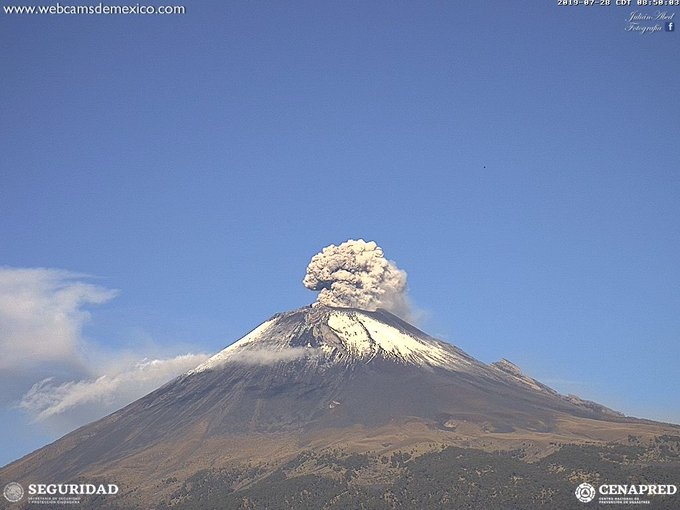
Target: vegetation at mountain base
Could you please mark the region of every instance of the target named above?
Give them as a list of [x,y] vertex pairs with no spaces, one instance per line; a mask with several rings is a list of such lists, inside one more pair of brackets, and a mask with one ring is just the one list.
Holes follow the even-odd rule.
[[[373,452],[351,453],[340,449],[306,450],[273,471],[262,466],[201,470],[182,482],[172,478],[162,482],[179,487],[157,507],[163,510],[207,510],[211,509],[278,510],[362,509],[367,510],[411,509],[527,509],[542,508],[559,509],[582,508],[574,494],[575,487],[584,481],[596,486],[603,483],[624,484],[677,484],[680,477],[680,436],[658,436],[652,441],[640,442],[632,435],[626,444],[574,444],[554,445],[555,451],[541,458],[529,460],[525,447],[498,453],[469,448],[443,447],[418,456],[414,451],[398,451],[387,454]],[[645,508],[668,509],[677,508],[678,495],[649,497],[653,502]],[[587,508],[611,507],[593,501]],[[127,504],[116,508],[143,508]],[[86,509],[98,507],[93,500],[91,505],[85,504]]]

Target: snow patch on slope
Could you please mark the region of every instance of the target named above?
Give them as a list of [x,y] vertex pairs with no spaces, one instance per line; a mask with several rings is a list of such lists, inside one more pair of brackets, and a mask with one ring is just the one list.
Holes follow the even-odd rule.
[[438,366],[448,368],[459,368],[463,365],[469,365],[468,361],[446,350],[434,341],[427,341],[416,337],[364,314],[353,312],[332,312],[328,318],[328,324],[344,343],[350,352],[359,357],[372,359],[378,355],[390,359],[422,365]]
[[352,354],[358,357],[371,356],[376,354],[375,344],[372,340],[366,328],[355,318],[346,313],[331,313],[328,318],[328,325],[338,336],[343,342],[347,350]]

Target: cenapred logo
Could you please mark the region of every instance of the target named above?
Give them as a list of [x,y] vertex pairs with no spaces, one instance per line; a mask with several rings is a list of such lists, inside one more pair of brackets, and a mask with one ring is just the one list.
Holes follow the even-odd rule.
[[23,498],[24,494],[24,489],[19,483],[11,482],[4,486],[3,494],[6,500],[12,503],[18,502]]
[[582,483],[575,489],[575,495],[578,500],[584,503],[589,503],[599,494],[599,504],[650,504],[650,498],[658,496],[673,496],[677,494],[679,488],[675,485],[651,484],[630,485],[612,484],[605,484],[599,485],[598,489],[588,483]]
[[588,503],[594,499],[596,495],[596,490],[591,484],[587,483],[582,483],[575,489],[575,494],[578,500],[584,503]]

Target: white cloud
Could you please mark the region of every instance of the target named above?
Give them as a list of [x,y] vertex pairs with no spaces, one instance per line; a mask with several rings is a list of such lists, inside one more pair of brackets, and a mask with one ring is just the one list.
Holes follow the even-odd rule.
[[0,370],[26,369],[46,363],[55,363],[71,366],[80,360],[79,351],[82,346],[82,326],[89,318],[89,313],[82,308],[87,305],[104,303],[116,295],[117,291],[82,282],[83,275],[52,269],[30,269],[1,267],[0,272],[0,348],[3,354],[0,358]]
[[116,373],[105,374],[93,379],[74,381],[58,384],[54,382],[52,378],[48,378],[35,384],[23,397],[18,406],[32,414],[36,421],[42,421],[81,406],[98,409],[98,414],[102,414],[106,411],[111,412],[152,391],[175,377],[205,361],[207,354],[186,354],[167,359],[145,360]]
[[0,267],[0,389],[0,403],[8,405],[19,400],[18,407],[28,413],[32,418],[61,433],[107,414],[131,402],[206,360],[206,354],[177,354],[177,348],[162,346],[163,356],[151,356],[159,347],[146,343],[137,353],[103,346],[86,340],[81,333],[91,314],[84,307],[106,303],[117,295],[117,291],[89,283],[86,275],[56,269]]
[[264,365],[274,364],[283,361],[289,361],[305,357],[309,355],[309,349],[302,347],[294,347],[276,351],[264,349],[243,349],[236,351],[228,360],[238,362],[245,364]]

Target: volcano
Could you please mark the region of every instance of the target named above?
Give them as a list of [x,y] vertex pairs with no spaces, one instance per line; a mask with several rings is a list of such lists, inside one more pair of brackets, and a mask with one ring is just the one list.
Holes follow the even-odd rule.
[[[475,457],[522,451],[520,462],[533,470],[539,461],[563,451],[564,445],[610,448],[611,444],[640,449],[640,459],[662,441],[672,441],[668,452],[680,450],[680,427],[631,418],[598,404],[559,393],[527,375],[506,359],[487,366],[454,346],[433,338],[384,309],[370,311],[317,304],[276,315],[202,364],[115,413],[79,429],[0,470],[0,481],[65,483],[77,480],[100,480],[121,485],[121,492],[105,504],[115,508],[140,507],[217,508],[228,500],[233,508],[287,508],[309,491],[303,481],[323,485],[310,508],[344,508],[330,504],[343,493],[369,499],[378,486],[384,508],[448,508],[445,504],[420,506],[404,496],[401,502],[394,484],[404,484],[405,473],[420,460],[453,451],[476,452]],[[256,499],[271,490],[275,494],[293,494],[287,504],[275,496],[263,502]],[[581,469],[602,469],[589,461]],[[677,458],[664,465],[677,467]],[[220,503],[209,503],[220,493]]]

